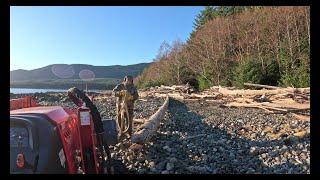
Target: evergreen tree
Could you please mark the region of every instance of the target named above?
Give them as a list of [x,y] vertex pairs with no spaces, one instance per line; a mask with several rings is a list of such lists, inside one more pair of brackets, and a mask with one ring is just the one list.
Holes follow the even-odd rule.
[[194,24],[194,29],[191,33],[189,39],[192,39],[194,36],[197,30],[203,25],[209,21],[217,17],[227,16],[239,13],[244,11],[247,10],[258,8],[260,8],[263,6],[206,6],[196,17],[193,24]]
[[206,6],[205,9],[200,12],[196,17],[194,22],[194,26],[195,30],[196,30],[206,23],[208,21],[212,19],[217,16],[217,12],[216,8],[218,7],[212,6]]

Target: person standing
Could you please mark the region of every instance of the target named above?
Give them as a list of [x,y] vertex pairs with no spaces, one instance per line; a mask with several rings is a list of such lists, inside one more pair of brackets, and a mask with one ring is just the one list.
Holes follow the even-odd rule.
[[138,92],[136,88],[133,83],[133,77],[131,76],[125,76],[123,82],[119,84],[113,89],[113,93],[117,98],[117,108],[116,106],[117,112],[117,119],[119,127],[121,127],[121,109],[121,105],[126,104],[128,109],[129,123],[128,132],[130,136],[132,135],[133,117],[134,113],[133,108],[134,110],[134,103],[139,97]]

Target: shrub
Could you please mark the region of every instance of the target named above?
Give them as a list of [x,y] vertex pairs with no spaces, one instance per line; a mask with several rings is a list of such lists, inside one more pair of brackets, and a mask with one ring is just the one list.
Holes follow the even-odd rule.
[[197,79],[198,81],[199,86],[199,90],[202,91],[211,87],[212,85],[212,84],[208,78],[205,77],[207,76],[199,75]]
[[297,88],[302,87],[309,87],[310,85],[310,72],[308,68],[304,66],[300,66],[300,67],[286,74],[283,74],[281,77],[280,81],[280,85],[284,87],[292,86]]
[[234,86],[235,79],[234,77],[234,73],[236,70],[238,64],[234,61],[230,61],[228,64],[228,68],[226,68],[226,72],[224,72],[223,77],[224,78],[220,81],[220,85],[223,86],[229,87]]
[[263,73],[263,78],[262,78],[260,83],[266,85],[268,85],[277,86],[280,79],[281,78],[280,71],[278,63],[274,60],[272,60],[271,63],[266,66],[266,70],[264,75]]
[[239,64],[236,68],[234,72],[234,83],[237,87],[244,88],[243,83],[247,82],[250,83],[261,83],[263,76],[262,69],[260,63],[259,63],[253,59],[248,59],[243,62]]

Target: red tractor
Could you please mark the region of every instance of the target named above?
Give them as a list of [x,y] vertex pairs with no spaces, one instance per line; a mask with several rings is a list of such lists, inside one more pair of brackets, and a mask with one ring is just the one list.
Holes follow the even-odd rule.
[[10,100],[10,173],[49,173],[92,174],[105,173],[109,174],[118,173],[126,173],[126,168],[118,161],[111,159],[109,146],[117,143],[117,129],[115,121],[111,119],[102,119],[96,107],[87,95],[82,91],[76,88],[72,88],[68,90],[68,96],[78,106],[75,110],[59,106],[38,106],[31,96],[18,99]]

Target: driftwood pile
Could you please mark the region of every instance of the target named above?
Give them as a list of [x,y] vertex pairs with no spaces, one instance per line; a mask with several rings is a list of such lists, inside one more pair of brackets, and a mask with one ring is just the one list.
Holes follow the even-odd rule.
[[290,87],[286,88],[256,84],[245,83],[244,85],[249,87],[260,88],[259,90],[245,89],[237,89],[233,87],[228,87],[214,86],[207,90],[199,92],[190,91],[190,86],[165,86],[155,87],[145,90],[140,90],[139,93],[140,98],[153,97],[165,97],[166,100],[156,113],[152,115],[149,119],[134,119],[134,123],[138,124],[142,124],[134,134],[131,139],[134,147],[139,144],[143,144],[149,140],[153,136],[160,126],[160,122],[168,108],[169,98],[186,101],[201,101],[212,102],[221,106],[219,107],[234,107],[257,108],[264,110],[267,113],[292,113],[293,116],[301,120],[310,120],[309,109],[310,111],[310,88],[294,88]]
[[273,86],[269,86],[257,84],[246,83],[243,85],[255,88],[260,88],[259,90],[245,89],[237,89],[233,87],[227,87],[215,86],[205,91],[197,93],[190,93],[190,94],[183,92],[184,86],[163,86],[151,88],[149,90],[140,92],[140,96],[149,96],[164,97],[168,96],[179,100],[192,101],[202,100],[203,101],[218,103],[223,107],[238,107],[257,108],[265,110],[266,113],[286,113],[290,112],[297,113],[309,113],[310,107],[310,88],[294,88],[290,87],[284,88]]

